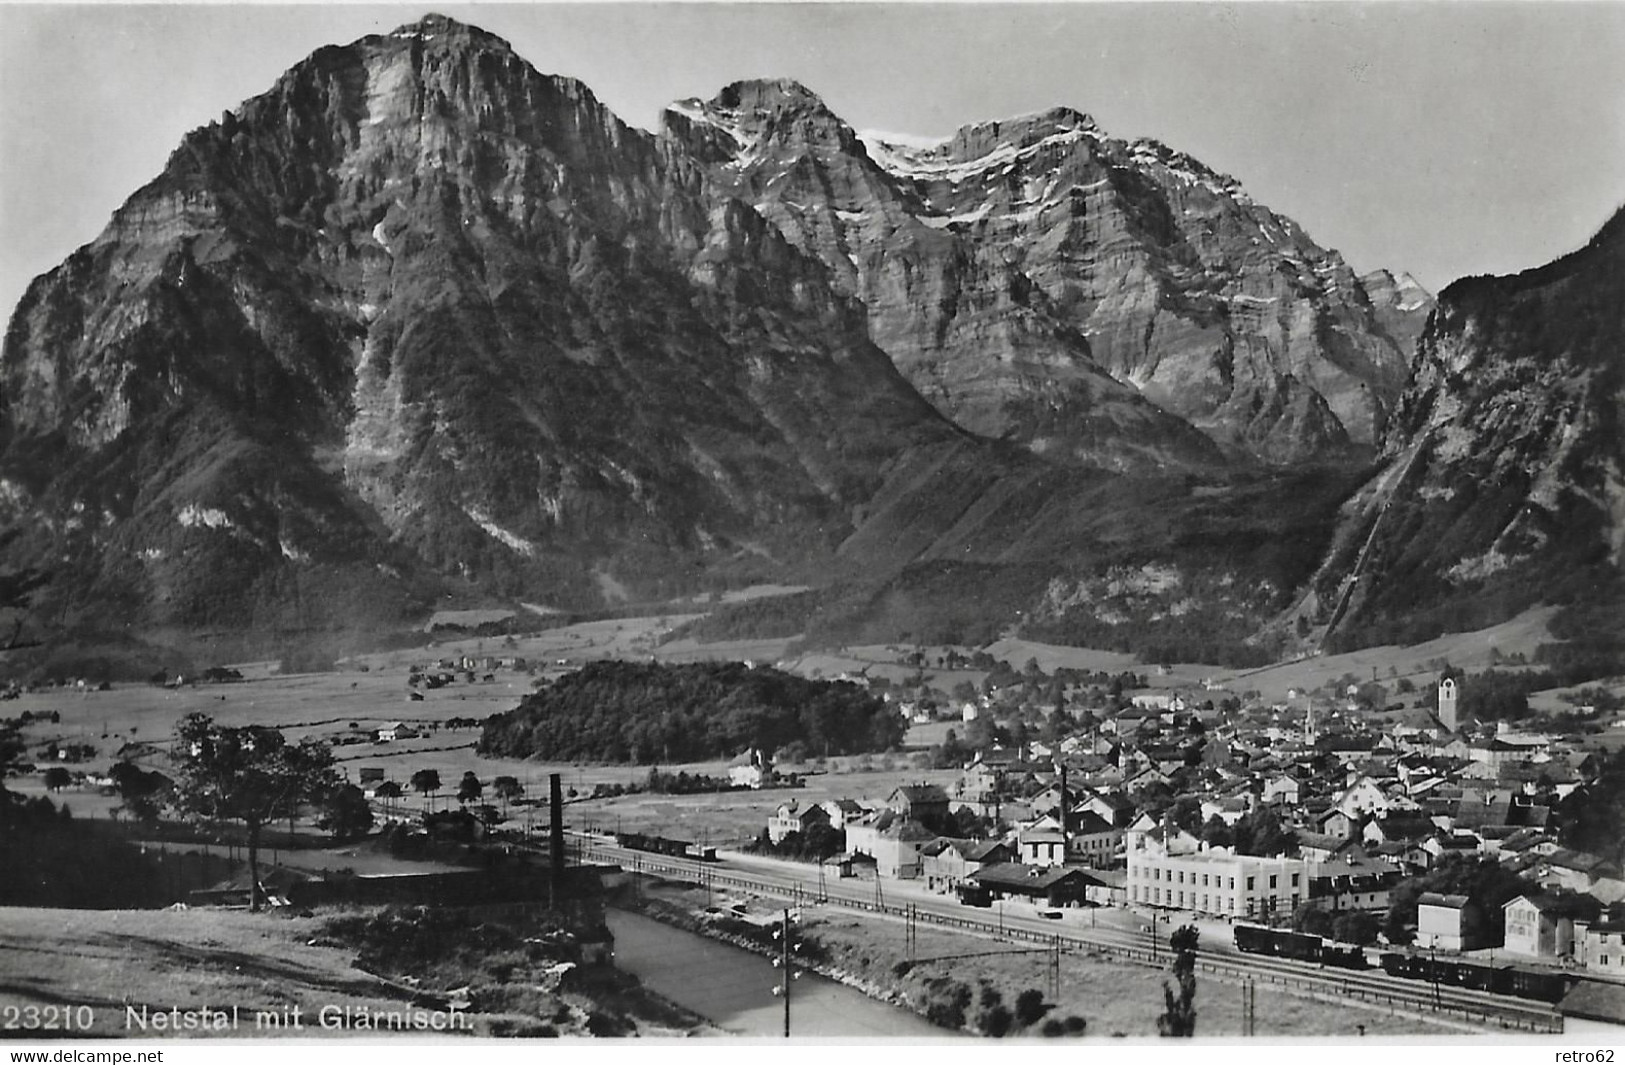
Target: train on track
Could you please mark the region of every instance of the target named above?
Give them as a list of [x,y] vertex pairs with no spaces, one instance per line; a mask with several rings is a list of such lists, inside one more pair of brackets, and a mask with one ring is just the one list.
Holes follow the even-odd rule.
[[626,849],[709,862],[719,861],[714,847],[705,847],[690,841],[654,836],[631,832],[619,832],[614,835],[618,845]]
[[1453,987],[1459,987],[1553,1003],[1560,1001],[1577,979],[1563,972],[1511,964],[1492,964],[1472,959],[1431,957],[1425,954],[1386,952],[1380,958],[1381,968],[1390,975]]
[[1337,943],[1316,935],[1247,924],[1239,924],[1234,927],[1235,945],[1240,952],[1315,962],[1329,966],[1352,969],[1363,969],[1371,967],[1363,949],[1353,945]]

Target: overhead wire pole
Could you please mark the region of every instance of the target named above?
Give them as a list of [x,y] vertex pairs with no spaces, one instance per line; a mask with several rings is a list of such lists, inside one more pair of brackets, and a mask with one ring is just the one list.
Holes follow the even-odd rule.
[[783,976],[780,984],[774,988],[774,993],[782,996],[784,1002],[783,1031],[784,1037],[788,1039],[791,1035],[791,985],[796,976],[793,965],[791,938],[792,909],[786,907],[783,911],[782,923],[778,935],[781,942],[780,957],[774,961],[775,966],[782,970]]

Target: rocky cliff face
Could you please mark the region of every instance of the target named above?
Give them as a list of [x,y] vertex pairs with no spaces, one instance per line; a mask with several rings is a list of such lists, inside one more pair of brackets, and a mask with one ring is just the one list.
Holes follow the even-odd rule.
[[1423,631],[1467,626],[1536,602],[1561,602],[1612,578],[1625,560],[1625,438],[1621,434],[1625,382],[1625,212],[1609,221],[1587,247],[1546,266],[1512,276],[1467,278],[1446,288],[1420,340],[1413,373],[1383,439],[1383,471],[1347,504],[1339,544],[1315,585],[1321,618],[1343,642],[1408,637],[1407,626]]
[[1406,376],[1411,341],[1431,306],[1425,292],[1391,280],[1374,297],[1335,252],[1320,248],[1295,223],[1252,201],[1235,181],[1155,142],[1111,139],[1087,116],[1067,109],[966,127],[940,146],[907,146],[857,134],[802,85],[778,81],[735,83],[711,101],[683,100],[665,112],[666,133],[706,163],[717,186],[752,203],[794,243],[823,261],[837,289],[864,301],[873,337],[917,388],[941,411],[975,433],[1019,439],[1040,453],[1115,467],[1212,462],[1222,451],[1282,464],[1340,454],[1377,443]]
[[241,605],[217,588],[269,582],[302,565],[476,574],[565,603],[592,601],[603,587],[652,592],[673,569],[829,553],[850,528],[852,511],[913,445],[956,438],[868,340],[862,310],[829,287],[824,271],[745,205],[703,195],[701,167],[669,146],[621,124],[578,82],[540,75],[495,37],[437,17],[390,34],[315,53],[264,95],[187,138],[159,177],[133,196],[100,237],[32,286],[11,322],[0,372],[0,464],[11,531],[38,554],[54,539],[104,599],[113,584],[187,622],[218,622]]
[[[1456,284],[1421,331],[1431,299],[1408,279],[1353,272],[1227,179],[1155,143],[1116,141],[1070,110],[968,128],[934,148],[867,142],[794,83],[746,83],[672,108],[658,137],[625,126],[576,81],[539,74],[495,36],[434,16],[390,34],[320,51],[218,123],[192,133],[96,239],[33,284],[10,320],[0,364],[0,562],[50,576],[42,602],[64,625],[309,628],[403,617],[452,590],[575,607],[766,577],[836,584],[813,628],[836,639],[976,639],[1024,620],[1054,638],[1224,657],[1292,603],[1324,633],[1363,632],[1414,609],[1416,597],[1508,605],[1564,567],[1617,566],[1621,548],[1619,220],[1588,249],[1539,272]],[[1383,466],[1372,482],[1346,458],[1380,448]],[[1414,370],[1398,353],[1419,334]]]

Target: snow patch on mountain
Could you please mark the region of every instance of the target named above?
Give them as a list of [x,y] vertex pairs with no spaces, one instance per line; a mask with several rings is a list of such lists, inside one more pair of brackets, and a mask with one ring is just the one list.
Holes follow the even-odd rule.
[[537,545],[497,525],[481,508],[469,505],[462,508],[464,513],[491,537],[515,552],[528,557],[533,556]]
[[924,149],[894,144],[878,144],[878,150],[871,148],[871,158],[894,176],[916,180],[945,180],[951,183],[961,183],[999,167],[1005,174],[1012,171],[1017,163],[1029,161],[1045,151],[1097,138],[1091,131],[1083,129],[1067,129],[1048,135],[1029,145],[1001,143],[980,156],[965,160],[955,158],[949,145],[943,144]]
[[219,509],[204,507],[194,503],[188,505],[177,513],[177,521],[185,528],[201,526],[212,529],[233,527],[233,523],[225,512]]

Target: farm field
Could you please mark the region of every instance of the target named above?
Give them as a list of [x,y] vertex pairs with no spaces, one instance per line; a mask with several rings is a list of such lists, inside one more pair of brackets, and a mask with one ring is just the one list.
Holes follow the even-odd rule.
[[[435,804],[450,803],[461,775],[470,770],[486,783],[499,774],[516,775],[532,798],[542,796],[549,772],[562,772],[566,787],[586,796],[598,784],[631,784],[647,777],[648,767],[582,765],[481,758],[473,752],[479,729],[446,727],[453,720],[476,721],[514,708],[533,685],[528,674],[503,669],[426,692],[423,701],[408,701],[408,666],[461,655],[523,656],[553,677],[589,659],[654,656],[669,660],[752,657],[771,662],[786,640],[657,646],[660,635],[694,614],[587,622],[513,640],[469,638],[349,660],[346,671],[279,676],[272,663],[237,663],[243,682],[170,688],[127,684],[105,692],[43,691],[24,695],[5,706],[6,716],[59,714],[60,723],[35,721],[23,733],[31,752],[50,741],[91,744],[97,751],[84,768],[103,769],[130,743],[136,763],[163,770],[174,722],[190,712],[205,712],[224,724],[278,726],[293,740],[312,735],[333,741],[338,765],[356,781],[361,769],[376,769],[403,785],[418,769],[435,769],[444,785]],[[1489,666],[1491,650],[1528,653],[1545,637],[1550,611],[1533,611],[1492,629],[1442,638],[1413,648],[1377,648],[1229,675],[1205,666],[1174,666],[1163,676],[1128,656],[1002,639],[988,650],[1018,668],[1034,657],[1043,668],[1136,669],[1155,685],[1194,688],[1207,676],[1273,700],[1343,675],[1426,675],[1439,658],[1473,670]],[[788,767],[809,774],[805,789],[681,796],[639,795],[580,803],[571,820],[725,843],[754,837],[778,803],[843,797],[879,803],[900,783],[951,783],[956,773],[915,769],[910,753]],[[848,671],[904,679],[917,671],[901,661],[914,647],[872,645],[802,656],[783,665],[795,672],[829,678]],[[110,817],[117,798],[69,788],[62,796],[80,816]],[[428,728],[423,736],[379,745],[361,738],[371,730],[397,720]],[[955,720],[913,725],[905,743],[914,752],[942,742]],[[924,672],[939,689],[985,677],[981,671],[931,669]],[[663,771],[726,776],[726,761],[662,765]],[[28,794],[43,791],[37,773],[7,785]],[[1602,736],[1604,746],[1625,746],[1625,728]],[[399,806],[414,814],[425,800],[410,794]],[[922,648],[928,662],[941,658],[948,648]]]
[[[479,729],[445,727],[452,719],[477,720],[513,709],[531,688],[532,677],[508,669],[425,692],[423,701],[407,700],[408,666],[460,655],[522,656],[551,663],[548,674],[561,674],[560,656],[575,662],[622,655],[673,619],[652,618],[588,623],[507,645],[504,641],[469,639],[367,657],[340,672],[281,675],[267,662],[233,663],[246,679],[240,682],[187,686],[121,685],[105,692],[56,690],[27,693],[5,705],[5,715],[60,716],[59,723],[38,720],[22,729],[30,753],[49,742],[90,744],[97,753],[80,768],[104,770],[128,744],[135,744],[130,760],[164,772],[174,724],[188,713],[201,712],[228,726],[262,725],[280,728],[292,741],[314,736],[332,741],[338,767],[356,781],[362,769],[376,769],[403,785],[420,769],[436,769],[444,786],[433,802],[438,809],[452,802],[458,780],[469,770],[487,784],[497,775],[514,774],[532,798],[544,797],[548,773],[563,773],[565,787],[585,796],[598,784],[629,784],[646,779],[649,767],[579,765],[478,757],[473,749]],[[619,819],[628,828],[735,840],[753,837],[779,802],[792,795],[804,802],[837,796],[882,801],[898,783],[951,779],[953,774],[914,771],[906,755],[834,759],[801,790],[680,796],[637,796],[577,804],[571,821]],[[79,816],[110,818],[120,801],[95,789],[69,788],[57,796]],[[399,721],[432,728],[421,737],[377,745],[361,738],[377,727]],[[664,771],[726,777],[727,761],[662,765]],[[940,743],[951,723],[916,726],[907,741],[910,747]],[[30,774],[7,783],[22,794],[44,794],[40,775]],[[417,814],[426,800],[410,793],[397,804],[403,814]],[[731,657],[741,644],[709,646],[707,657]]]
[[[1040,668],[1047,672],[1062,668],[1115,673],[1126,671],[1147,672],[1147,667],[1132,654],[1062,646],[1015,638],[1004,638],[984,648],[993,657],[1003,660],[1019,670],[1030,659],[1035,659]],[[1199,666],[1190,668],[1195,671],[1211,672],[1214,667]]]
[[688,795],[630,795],[576,805],[567,814],[572,827],[612,831],[627,830],[678,838],[715,846],[736,846],[757,837],[779,804],[794,800],[804,806],[830,799],[852,798],[871,806],[881,806],[896,787],[905,784],[936,783],[951,791],[960,773],[956,770],[920,770],[908,766],[906,756],[832,759],[835,769],[805,778],[805,787]]
[[1265,701],[1286,700],[1289,689],[1310,690],[1349,673],[1366,680],[1375,673],[1378,682],[1400,677],[1421,678],[1432,677],[1436,671],[1429,663],[1445,659],[1453,666],[1477,673],[1496,664],[1496,655],[1532,654],[1540,643],[1552,640],[1547,624],[1557,609],[1546,607],[1531,610],[1501,624],[1473,632],[1450,634],[1412,647],[1385,645],[1342,654],[1318,656],[1250,671],[1218,671],[1214,678],[1233,691],[1257,690]]

